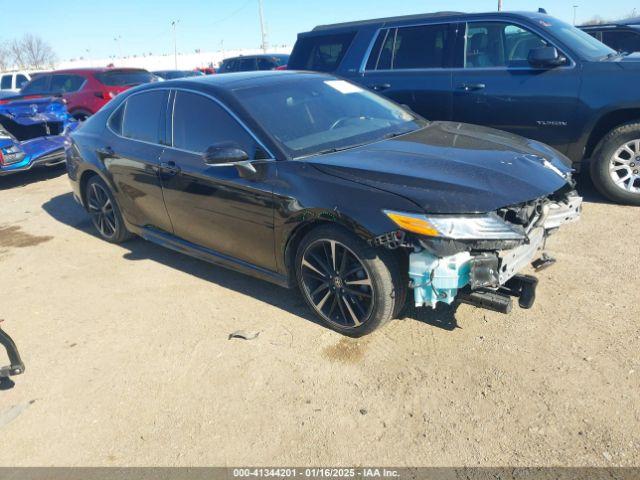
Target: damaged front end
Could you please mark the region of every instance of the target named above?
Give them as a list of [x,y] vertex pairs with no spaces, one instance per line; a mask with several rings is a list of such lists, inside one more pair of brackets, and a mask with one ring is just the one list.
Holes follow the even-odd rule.
[[0,176],[30,169],[36,166],[52,166],[65,162],[65,143],[69,133],[77,127],[78,123],[73,117],[68,114],[64,100],[57,98],[40,98],[42,99],[17,100],[0,106]]
[[[533,305],[537,280],[534,276],[518,274],[530,262],[538,271],[554,263],[553,259],[543,253],[548,236],[554,233],[564,223],[577,221],[581,215],[582,199],[568,184],[565,189],[548,196],[529,202],[499,209],[491,214],[477,215],[420,215],[386,211],[386,215],[402,229],[395,237],[397,244],[411,249],[409,256],[409,276],[416,306],[428,306],[435,308],[438,303],[451,304],[456,301],[508,314],[512,307],[512,297],[518,297],[520,307],[529,308]],[[384,239],[378,238],[377,243],[384,243]]]

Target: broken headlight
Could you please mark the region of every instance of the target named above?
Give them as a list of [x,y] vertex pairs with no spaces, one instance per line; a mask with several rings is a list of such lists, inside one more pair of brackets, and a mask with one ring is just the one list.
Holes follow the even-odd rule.
[[495,214],[446,216],[440,215],[429,215],[390,211],[385,210],[384,213],[397,225],[403,230],[430,237],[458,240],[519,240],[524,238],[524,233],[514,226],[510,225]]

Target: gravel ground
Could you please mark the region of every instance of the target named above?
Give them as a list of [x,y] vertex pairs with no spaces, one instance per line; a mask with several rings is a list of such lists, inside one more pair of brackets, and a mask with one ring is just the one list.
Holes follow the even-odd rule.
[[[27,371],[0,392],[0,439],[12,448],[0,448],[0,466],[267,465],[524,466],[559,465],[582,466],[640,466],[640,209],[607,204],[587,186],[583,221],[566,227],[548,243],[559,263],[541,274],[535,308],[505,316],[469,307],[407,310],[406,317],[361,340],[345,339],[315,323],[298,294],[178,254],[138,239],[118,247],[97,239],[84,212],[74,202],[63,170],[0,178],[0,319],[19,345]],[[227,339],[236,329],[260,333],[255,340]]]

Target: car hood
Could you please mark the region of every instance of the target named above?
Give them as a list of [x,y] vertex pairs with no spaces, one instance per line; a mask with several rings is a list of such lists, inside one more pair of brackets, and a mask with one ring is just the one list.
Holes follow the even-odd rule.
[[306,160],[325,173],[399,195],[407,198],[429,213],[482,213],[532,200],[552,193],[566,185],[571,173],[570,162],[565,156],[553,149],[540,143],[493,129],[457,123],[433,122],[423,129],[391,139],[335,153],[312,157]]

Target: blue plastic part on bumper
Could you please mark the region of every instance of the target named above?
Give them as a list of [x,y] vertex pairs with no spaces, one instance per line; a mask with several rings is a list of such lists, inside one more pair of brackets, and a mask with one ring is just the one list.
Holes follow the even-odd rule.
[[452,256],[444,258],[437,257],[424,250],[417,252],[410,253],[409,274],[414,292],[415,306],[430,306],[434,308],[440,302],[452,305],[459,290],[470,282],[471,256],[468,252],[462,252]]

